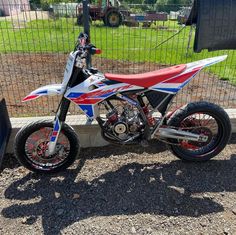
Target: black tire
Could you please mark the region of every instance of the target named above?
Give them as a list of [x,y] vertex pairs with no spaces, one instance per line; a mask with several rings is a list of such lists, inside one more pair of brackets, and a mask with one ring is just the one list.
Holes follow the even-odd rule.
[[213,117],[218,130],[215,138],[214,136],[214,143],[212,137],[212,143],[208,143],[209,146],[204,146],[201,148],[206,148],[205,152],[202,150],[202,152],[198,152],[198,150],[194,151],[187,150],[183,147],[175,144],[180,142],[171,140],[174,144],[169,146],[174,155],[183,160],[192,161],[206,161],[214,157],[220,153],[224,149],[228,142],[231,136],[231,123],[228,114],[220,107],[212,103],[206,102],[197,102],[188,104],[175,112],[168,121],[168,126],[180,127],[181,124],[188,116],[201,113]]
[[[72,164],[75,160],[80,150],[80,146],[79,141],[75,132],[70,126],[64,123],[62,127],[60,136],[64,138],[68,142],[69,146],[69,150],[62,144],[58,147],[63,146],[63,152],[67,150],[67,154],[64,159],[60,162],[55,164],[50,161],[57,157],[57,158],[61,158],[60,153],[59,155],[60,149],[53,155],[49,157],[44,157],[46,156],[41,157],[45,163],[40,164],[40,162],[35,162],[33,158],[33,154],[38,151],[40,144],[44,144],[48,143],[48,139],[41,139],[40,138],[41,142],[34,142],[38,145],[33,147],[31,154],[31,158],[26,152],[27,144],[27,140],[29,141],[30,136],[34,135],[37,136],[37,132],[43,130],[44,127],[49,132],[51,132],[53,127],[53,121],[49,120],[42,120],[44,121],[39,121],[31,123],[22,128],[17,134],[15,140],[14,149],[15,155],[19,162],[25,167],[30,170],[34,172],[47,174],[51,173],[55,173],[64,170]],[[40,148],[41,152],[42,154],[42,150]]]
[[[82,26],[84,25],[84,18],[83,14],[80,14],[77,18],[77,25]],[[89,19],[90,25],[92,23],[92,19],[90,15],[89,17]]]
[[103,17],[102,19],[105,27],[106,26],[107,26],[106,18]]
[[120,12],[115,10],[112,10],[108,12],[105,18],[105,22],[107,22],[104,24],[110,27],[119,27],[122,23],[122,16]]
[[84,23],[83,18],[83,14],[79,15],[78,14],[77,21],[77,25],[82,26],[84,24],[83,21]]

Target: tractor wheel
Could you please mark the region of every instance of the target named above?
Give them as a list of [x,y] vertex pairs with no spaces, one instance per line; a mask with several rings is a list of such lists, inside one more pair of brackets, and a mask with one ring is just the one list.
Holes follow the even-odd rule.
[[83,14],[79,15],[78,15],[77,19],[77,23],[79,26],[83,25],[83,21],[84,23],[83,18]]
[[107,22],[105,17],[102,18],[102,19],[105,26],[107,26]]
[[112,10],[108,12],[105,18],[106,24],[104,24],[110,27],[119,27],[121,25],[122,21],[122,17],[121,13],[115,10]]
[[[84,25],[84,19],[83,14],[80,14],[77,18],[77,25],[82,26]],[[90,15],[89,17],[89,23],[91,24],[92,23],[92,19]]]

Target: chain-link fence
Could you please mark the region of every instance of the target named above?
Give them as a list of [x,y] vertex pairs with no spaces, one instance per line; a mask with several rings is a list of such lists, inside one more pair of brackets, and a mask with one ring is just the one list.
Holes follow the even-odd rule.
[[[236,108],[236,56],[234,51],[225,51],[193,53],[193,44],[195,31],[193,27],[183,27],[186,12],[190,10],[188,6],[173,5],[133,5],[123,4],[122,8],[118,8],[122,18],[119,27],[110,27],[106,20],[102,20],[97,16],[91,16],[91,41],[103,51],[102,55],[93,57],[93,66],[104,72],[130,74],[156,70],[171,65],[179,64],[224,54],[229,54],[227,61],[211,67],[203,71],[177,96],[175,101],[176,105],[196,100],[208,100],[216,103],[226,108]],[[61,83],[68,54],[72,51],[79,32],[83,31],[79,17],[80,7],[77,3],[51,5],[36,5],[30,6],[27,1],[20,4],[4,4],[4,0],[0,0],[0,96],[6,99],[10,115],[17,116],[51,115],[56,109],[59,98],[52,97],[44,98],[27,103],[21,103],[22,98],[32,91],[40,86],[55,83]],[[77,109],[72,105],[70,113],[75,113]]]

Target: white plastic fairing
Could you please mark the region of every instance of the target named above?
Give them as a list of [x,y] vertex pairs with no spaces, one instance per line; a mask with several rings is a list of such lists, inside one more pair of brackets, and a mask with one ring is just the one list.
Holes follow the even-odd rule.
[[228,57],[228,55],[224,55],[222,56],[214,57],[201,60],[193,62],[187,64],[187,69],[189,69],[194,68],[200,66],[198,67],[202,67],[202,69],[206,67],[210,66],[223,61]]
[[42,96],[50,96],[61,95],[63,93],[62,88],[62,84],[52,84],[54,85],[49,85],[41,87],[33,91],[27,96],[23,99],[23,102],[36,99]]
[[64,92],[72,74],[76,58],[76,56],[78,52],[71,52],[68,58],[64,74],[64,77],[62,85],[62,92]]

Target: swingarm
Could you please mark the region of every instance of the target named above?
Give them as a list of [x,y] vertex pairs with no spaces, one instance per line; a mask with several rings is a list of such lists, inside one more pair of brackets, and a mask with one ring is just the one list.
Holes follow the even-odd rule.
[[160,138],[166,138],[182,140],[190,141],[203,142],[207,142],[208,140],[208,136],[191,133],[186,131],[178,130],[171,128],[159,128],[155,135],[156,136]]

